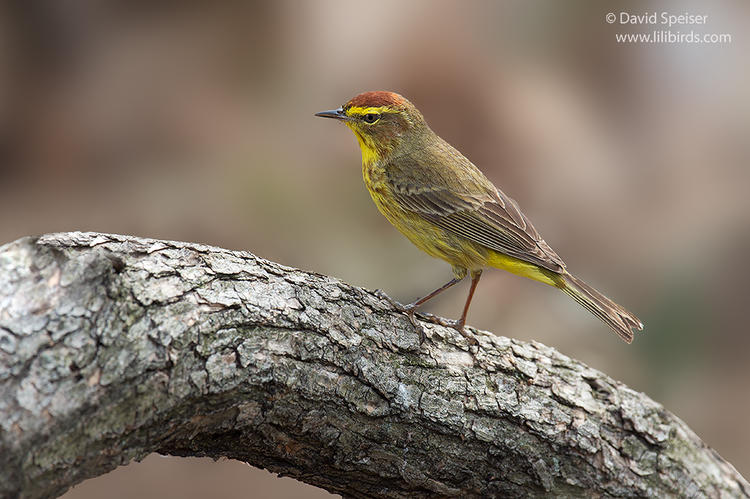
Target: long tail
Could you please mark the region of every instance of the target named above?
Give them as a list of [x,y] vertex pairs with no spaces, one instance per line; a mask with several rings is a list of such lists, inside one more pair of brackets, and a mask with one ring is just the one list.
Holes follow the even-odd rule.
[[633,330],[639,331],[643,329],[643,325],[637,317],[596,290],[571,274],[566,273],[559,276],[562,278],[558,280],[558,287],[610,327],[627,343],[632,343],[634,335]]

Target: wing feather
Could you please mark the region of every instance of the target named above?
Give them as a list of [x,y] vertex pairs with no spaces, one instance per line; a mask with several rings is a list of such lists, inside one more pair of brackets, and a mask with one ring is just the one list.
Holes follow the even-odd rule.
[[[542,238],[519,208],[515,201],[497,189],[467,159],[460,157],[470,166],[462,165],[473,176],[468,183],[457,176],[458,183],[449,187],[444,176],[429,175],[428,168],[411,163],[410,175],[402,175],[409,165],[404,165],[404,158],[400,159],[399,175],[388,175],[387,181],[390,185],[390,190],[401,207],[420,216],[441,228],[491,249],[556,272],[562,272],[566,269],[563,261]],[[408,182],[415,179],[414,173],[419,174],[418,182]]]

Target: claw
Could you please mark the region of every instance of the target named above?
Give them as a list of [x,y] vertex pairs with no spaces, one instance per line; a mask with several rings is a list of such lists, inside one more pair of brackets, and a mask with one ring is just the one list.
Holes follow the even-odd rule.
[[425,332],[423,326],[420,324],[415,315],[416,308],[412,305],[406,305],[398,304],[397,308],[403,313],[405,313],[409,319],[411,323],[417,331],[419,335],[420,341],[420,345],[423,344],[426,338]]
[[376,296],[386,301],[394,308],[400,312],[405,313],[418,333],[420,338],[420,345],[425,342],[426,337],[424,329],[415,316],[416,309],[417,307],[412,304],[404,305],[388,296],[384,291],[378,289],[374,291]]
[[386,301],[393,307],[402,312],[407,312],[409,308],[409,305],[404,305],[397,301],[392,298],[388,295],[381,289],[376,289],[374,292],[375,296]]
[[374,295],[379,298],[388,301],[388,302],[393,303],[394,301],[381,289],[377,289],[374,291]]
[[472,335],[462,326],[460,328],[458,327],[455,328],[467,341],[470,345],[477,346],[479,346],[479,343],[477,339]]
[[460,320],[451,320],[435,317],[435,322],[446,327],[450,327],[458,332],[466,339],[469,344],[474,346],[478,346],[479,344],[478,340],[465,328],[465,324]]
[[[467,342],[471,345],[479,346],[478,340],[469,332],[465,328],[465,327],[460,320],[453,320],[447,319],[427,313],[421,313],[419,318],[423,321],[451,328],[457,331],[466,338]],[[424,334],[422,326],[417,322],[414,316],[414,311],[404,310],[404,313],[406,313],[412,321],[415,326],[420,329],[420,337],[423,342]]]

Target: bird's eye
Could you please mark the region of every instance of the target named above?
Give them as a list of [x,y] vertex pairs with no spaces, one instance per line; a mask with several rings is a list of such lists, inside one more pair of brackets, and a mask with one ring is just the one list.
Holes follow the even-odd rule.
[[364,115],[363,119],[366,123],[371,124],[375,123],[380,117],[380,115],[375,113],[369,113]]

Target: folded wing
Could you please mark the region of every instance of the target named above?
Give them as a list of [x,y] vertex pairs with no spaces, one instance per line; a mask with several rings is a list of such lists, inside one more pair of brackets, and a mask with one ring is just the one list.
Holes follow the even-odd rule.
[[411,211],[445,230],[496,251],[559,273],[564,272],[565,266],[562,260],[542,238],[514,201],[492,185],[475,166],[453,149],[460,157],[456,158],[465,175],[446,174],[412,158],[399,158],[397,175],[388,175],[390,190],[402,208]]

